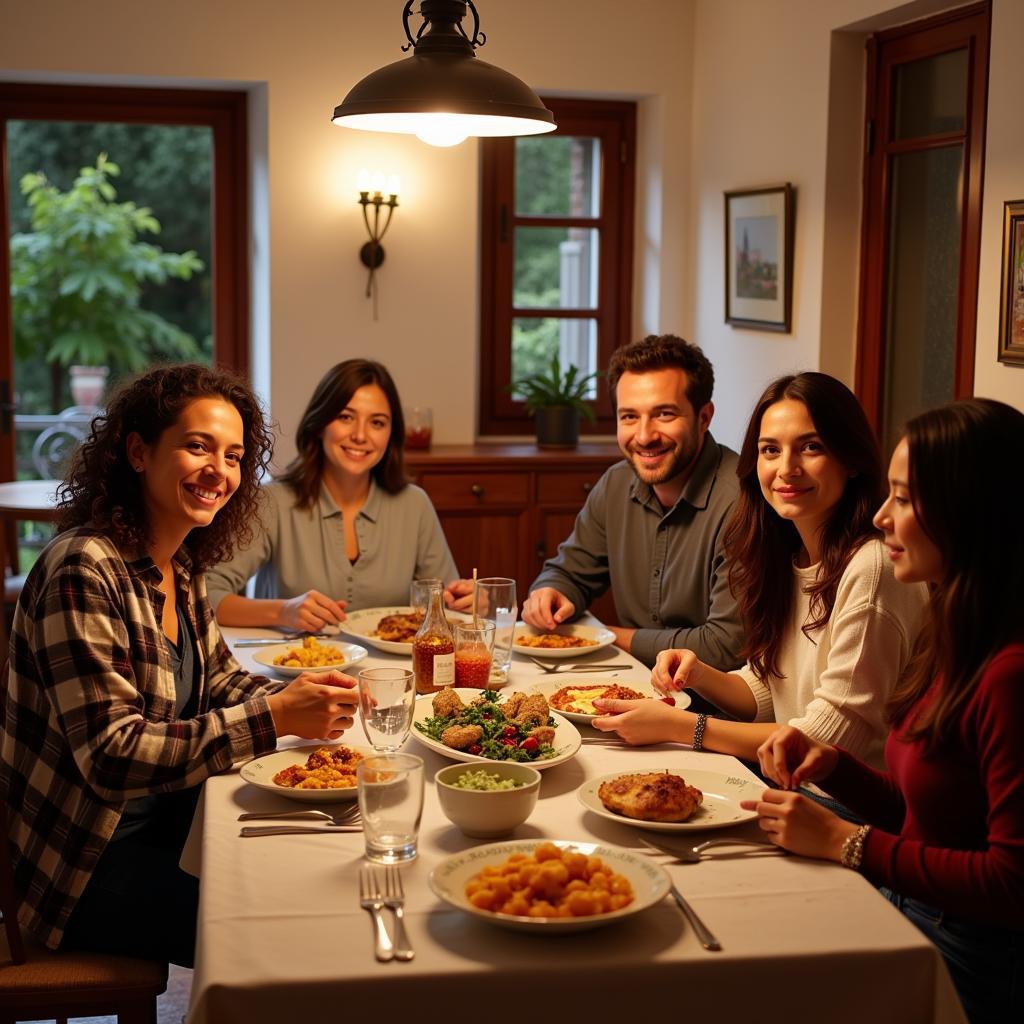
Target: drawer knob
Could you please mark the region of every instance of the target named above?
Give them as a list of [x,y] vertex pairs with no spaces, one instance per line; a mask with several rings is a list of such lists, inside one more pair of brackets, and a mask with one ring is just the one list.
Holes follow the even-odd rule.
[[485,490],[483,486],[477,483],[471,484],[470,490],[473,495],[478,498],[483,496]]

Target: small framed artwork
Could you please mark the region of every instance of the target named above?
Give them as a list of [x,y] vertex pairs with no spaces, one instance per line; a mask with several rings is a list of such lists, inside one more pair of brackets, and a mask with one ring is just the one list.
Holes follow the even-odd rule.
[[725,321],[731,325],[768,331],[789,332],[791,328],[792,273],[794,210],[794,188],[788,183],[776,187],[725,193]]
[[1001,287],[999,342],[999,361],[1011,365],[1024,366],[1024,200],[1004,203],[1004,220]]

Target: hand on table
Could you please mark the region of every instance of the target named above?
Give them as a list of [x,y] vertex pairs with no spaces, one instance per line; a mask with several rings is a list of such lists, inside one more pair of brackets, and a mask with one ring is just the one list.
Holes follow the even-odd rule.
[[542,587],[530,593],[523,605],[523,620],[534,627],[545,630],[552,630],[575,615],[575,605],[564,595],[552,587]]
[[664,742],[690,742],[686,734],[688,726],[691,737],[694,717],[690,712],[671,707],[662,701],[645,698],[641,700],[597,699],[593,706],[606,714],[592,720],[590,725],[602,732],[616,732],[628,745],[646,745]]
[[744,809],[757,811],[759,818],[759,825],[772,843],[799,855],[840,862],[844,840],[856,831],[858,826],[839,817],[816,802],[799,794],[777,790],[765,790],[761,800],[742,800],[741,805]]
[[448,584],[443,595],[446,606],[452,610],[472,612],[473,598],[473,581],[469,579],[457,579]]
[[337,739],[353,725],[353,713],[359,699],[356,679],[337,670],[321,673],[303,673],[295,677],[286,687],[267,697],[277,736],[293,735],[309,739]]
[[281,608],[279,624],[284,627],[305,632],[319,632],[326,626],[340,625],[346,618],[345,612],[346,602],[341,600],[334,600],[315,590],[311,590],[284,602]]
[[757,750],[761,770],[766,776],[783,788],[795,790],[804,782],[816,782],[825,779],[835,768],[838,761],[838,753],[835,747],[811,738],[798,729],[791,726],[782,726],[771,734]]

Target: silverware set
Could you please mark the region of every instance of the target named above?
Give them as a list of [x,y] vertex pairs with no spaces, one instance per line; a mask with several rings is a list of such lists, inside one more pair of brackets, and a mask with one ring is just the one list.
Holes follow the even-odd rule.
[[[361,867],[359,875],[360,889],[360,906],[371,914],[374,930],[374,953],[377,960],[383,962],[394,960],[409,962],[415,955],[407,936],[404,925],[404,889],[399,868],[389,865],[384,868],[384,882],[382,887],[379,872],[368,866]],[[383,913],[384,908],[391,909],[393,916],[395,935],[393,940],[387,929]]]
[[239,821],[270,820],[283,822],[283,824],[262,826],[243,826],[240,832],[241,837],[256,837],[293,834],[316,834],[363,831],[358,804],[353,803],[344,811],[334,814],[314,809],[278,813],[262,812],[245,812],[239,816]]
[[560,662],[553,664],[546,664],[531,656],[527,657],[546,674],[573,674],[585,672],[604,672],[616,670],[626,670],[633,667],[628,664],[587,664],[577,665]]
[[337,634],[319,633],[300,633],[271,638],[262,637],[258,638],[244,638],[233,641],[232,646],[237,647],[254,647],[279,645],[287,643],[301,642],[306,636],[321,639],[338,636]]

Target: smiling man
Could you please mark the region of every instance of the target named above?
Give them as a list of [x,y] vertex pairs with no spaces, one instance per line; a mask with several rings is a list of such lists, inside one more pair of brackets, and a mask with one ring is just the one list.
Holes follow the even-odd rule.
[[592,490],[572,532],[534,582],[523,609],[523,620],[545,630],[579,615],[610,586],[619,620],[612,628],[618,646],[652,666],[660,649],[686,647],[720,669],[739,667],[742,633],[737,608],[728,586],[728,570],[721,542],[723,527],[738,492],[735,453],[714,441],[711,434],[713,369],[700,349],[673,335],[651,336],[616,350],[607,373],[617,417],[617,438],[625,460],[610,468]]

